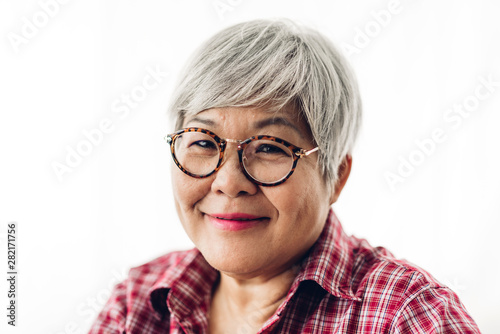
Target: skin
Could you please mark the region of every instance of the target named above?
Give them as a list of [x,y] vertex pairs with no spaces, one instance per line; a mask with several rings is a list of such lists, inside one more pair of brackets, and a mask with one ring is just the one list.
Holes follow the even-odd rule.
[[[235,144],[231,143],[226,150],[225,162],[218,172],[205,179],[197,179],[184,174],[177,168],[172,168],[172,180],[176,208],[181,221],[189,237],[211,265],[220,271],[221,278],[213,293],[209,317],[210,333],[256,332],[275,311],[286,296],[294,277],[292,267],[302,257],[318,238],[325,224],[330,207],[337,199],[349,176],[352,160],[348,155],[339,169],[339,178],[336,185],[329,187],[323,177],[317,161],[317,152],[299,160],[295,172],[285,183],[274,187],[261,187],[247,179],[240,167]],[[212,131],[221,137],[242,140],[255,135],[270,135],[278,137],[307,150],[315,147],[308,124],[297,117],[297,113],[291,110],[272,113],[262,108],[235,108],[229,107],[205,110],[185,120],[183,127],[201,127]],[[235,212],[245,213],[266,218],[252,228],[238,231],[220,230],[211,223],[209,216],[215,213],[231,213]],[[256,124],[274,117],[281,117],[285,122],[267,124],[262,128]]]

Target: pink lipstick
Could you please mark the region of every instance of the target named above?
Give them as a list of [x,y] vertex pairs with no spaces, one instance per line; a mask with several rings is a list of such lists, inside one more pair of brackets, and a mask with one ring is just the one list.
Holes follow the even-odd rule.
[[264,217],[243,213],[216,213],[212,214],[205,214],[212,225],[219,229],[229,231],[238,231],[251,228],[266,221],[269,217]]

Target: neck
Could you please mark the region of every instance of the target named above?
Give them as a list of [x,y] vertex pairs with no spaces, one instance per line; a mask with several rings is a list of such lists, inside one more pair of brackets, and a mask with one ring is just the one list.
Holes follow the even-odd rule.
[[224,319],[232,319],[241,324],[251,325],[252,330],[258,330],[274,313],[285,299],[295,277],[298,272],[293,267],[274,275],[264,277],[262,276],[243,279],[221,272],[220,280],[214,291],[211,306],[215,319],[224,314]]
[[292,269],[288,269],[275,275],[266,277],[257,277],[246,279],[241,279],[222,273],[218,288],[221,294],[233,303],[237,307],[241,309],[246,309],[252,305],[259,306],[267,306],[280,301],[286,296],[291,285],[295,277],[296,272]]

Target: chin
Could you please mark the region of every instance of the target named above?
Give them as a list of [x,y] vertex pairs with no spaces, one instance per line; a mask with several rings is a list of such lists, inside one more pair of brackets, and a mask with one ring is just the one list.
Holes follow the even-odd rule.
[[227,274],[243,275],[250,274],[259,270],[262,266],[266,265],[261,260],[269,258],[266,254],[254,254],[249,250],[245,250],[242,248],[238,249],[229,245],[224,246],[219,244],[220,245],[214,246],[212,242],[208,249],[204,249],[204,247],[199,248],[201,252],[209,264],[216,269]]

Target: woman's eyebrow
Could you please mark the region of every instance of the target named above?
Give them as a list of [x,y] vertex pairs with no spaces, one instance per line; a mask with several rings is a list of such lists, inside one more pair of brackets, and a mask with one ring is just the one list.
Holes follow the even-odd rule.
[[258,129],[273,125],[281,125],[286,126],[292,129],[298,134],[303,137],[303,135],[299,129],[291,122],[285,118],[281,117],[271,117],[259,121],[254,124],[254,128]]
[[196,116],[195,116],[189,120],[186,124],[186,126],[190,123],[194,122],[199,123],[201,123],[205,125],[214,127],[217,124],[212,120],[203,118]]
[[[301,136],[303,135],[299,129],[291,122],[285,118],[273,116],[262,120],[260,120],[253,124],[253,128],[257,130],[273,125],[282,125],[288,127],[292,129]],[[197,116],[192,117],[186,124],[187,125],[193,122],[202,124],[208,126],[212,127],[216,127],[217,123],[215,121]]]

